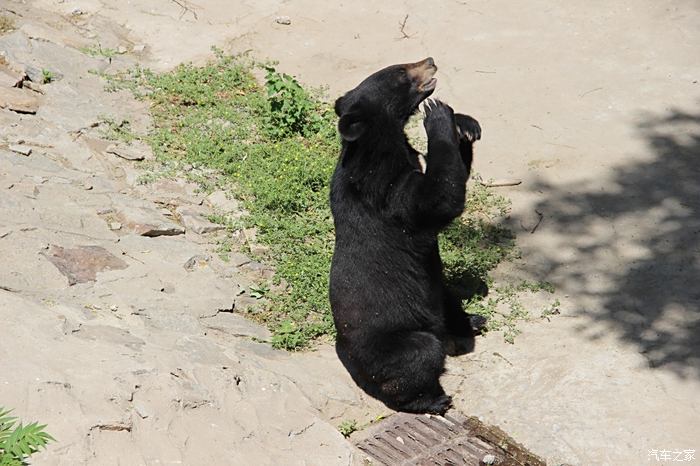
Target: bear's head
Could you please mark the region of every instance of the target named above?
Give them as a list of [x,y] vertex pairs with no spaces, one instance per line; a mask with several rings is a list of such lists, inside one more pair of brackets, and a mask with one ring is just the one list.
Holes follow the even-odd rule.
[[379,131],[402,130],[408,119],[417,109],[419,104],[434,92],[436,81],[434,77],[437,70],[433,59],[429,57],[419,62],[389,66],[371,75],[363,81],[358,86],[335,101],[335,112],[340,117],[338,128],[344,141],[352,142],[361,138],[372,130]]

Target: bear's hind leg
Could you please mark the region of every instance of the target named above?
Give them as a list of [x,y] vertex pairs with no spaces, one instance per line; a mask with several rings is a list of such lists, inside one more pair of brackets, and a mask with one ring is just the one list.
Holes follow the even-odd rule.
[[471,323],[469,315],[465,313],[462,307],[461,300],[449,290],[445,290],[444,306],[445,328],[445,334],[443,339],[446,353],[451,356],[457,356],[471,352],[474,348],[474,340],[475,332]]
[[382,335],[382,343],[375,346],[373,354],[382,356],[376,358],[369,371],[377,383],[376,397],[395,410],[407,412],[443,414],[451,405],[451,398],[446,395],[438,380],[444,369],[445,350],[442,343],[434,334],[420,331],[400,332]]

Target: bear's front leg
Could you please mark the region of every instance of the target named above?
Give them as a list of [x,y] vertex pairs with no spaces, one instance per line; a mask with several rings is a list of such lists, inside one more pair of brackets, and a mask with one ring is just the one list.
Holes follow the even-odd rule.
[[425,114],[424,123],[428,139],[428,150],[426,158],[426,168],[419,194],[418,205],[419,213],[433,219],[439,226],[443,226],[462,213],[464,208],[468,173],[468,169],[462,159],[460,152],[460,138],[458,133],[453,110],[446,104],[438,100],[428,99],[423,106]]
[[459,145],[459,149],[462,160],[467,169],[467,178],[469,177],[473,156],[473,143],[481,138],[481,127],[478,121],[467,115],[456,113],[455,115],[455,122],[460,141]]

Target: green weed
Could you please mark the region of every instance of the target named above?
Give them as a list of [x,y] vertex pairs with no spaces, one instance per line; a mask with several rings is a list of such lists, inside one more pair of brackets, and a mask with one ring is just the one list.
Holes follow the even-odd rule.
[[328,108],[314,99],[307,90],[302,87],[292,76],[277,72],[273,66],[268,65],[264,67],[267,72],[265,79],[265,85],[270,109],[265,128],[270,135],[275,138],[282,138],[294,135],[309,136],[319,132],[323,127],[323,114]]
[[132,130],[130,121],[126,119],[116,120],[110,117],[102,116],[100,123],[100,134],[104,139],[129,143],[137,139],[137,137]]
[[40,425],[36,422],[25,425],[21,422],[17,425],[17,418],[9,416],[11,410],[7,410],[0,406],[0,466],[21,466],[27,464],[26,459],[30,456],[46,446],[51,441],[56,441],[53,437],[44,431],[45,425]]
[[230,238],[222,238],[217,241],[217,245],[215,251],[221,260],[225,262],[230,262],[230,253],[234,251],[234,245]]
[[226,216],[219,214],[208,214],[206,217],[210,222],[218,224],[224,225],[228,222],[228,218]]
[[[515,285],[505,285],[496,287],[490,290],[487,297],[476,295],[469,299],[465,307],[466,312],[486,317],[486,323],[482,331],[502,331],[506,342],[513,344],[516,337],[520,333],[519,324],[524,321],[530,321],[533,314],[527,310],[522,303],[523,294],[533,294],[542,292],[550,294],[554,293],[554,287],[549,282],[535,282],[523,281]],[[558,312],[560,304],[559,299],[554,299],[546,308],[541,311],[540,317],[545,318]]]
[[345,420],[338,425],[338,429],[341,434],[346,438],[347,438],[355,432],[363,430],[372,425],[381,421],[386,418],[386,415],[381,414],[370,420],[362,424],[358,423],[358,421],[354,419]]
[[561,305],[561,303],[558,299],[554,299],[552,303],[546,308],[543,310],[540,317],[545,319],[549,319],[550,316],[555,315],[560,313],[559,309]]
[[103,57],[109,59],[109,60],[118,54],[117,49],[108,48],[104,48],[98,43],[91,46],[82,47],[79,50],[87,55],[94,57]]
[[257,286],[250,286],[249,289],[250,293],[248,294],[252,297],[256,299],[261,299],[266,296],[269,292],[270,288],[264,285],[261,285]]
[[[317,92],[305,90],[292,76],[279,73],[270,64],[258,65],[246,56],[230,57],[215,49],[216,59],[204,66],[183,64],[170,72],[159,74],[140,68],[107,77],[109,89],[130,89],[136,96],[150,100],[155,130],[147,137],[158,160],[170,166],[188,164],[209,169],[206,176],[196,176],[190,171],[185,175],[201,183],[204,190],[225,189],[235,185],[235,194],[248,213],[235,227],[256,227],[257,242],[270,248],[263,258],[276,268],[275,284],[283,281],[288,285],[285,292],[264,291],[266,307],[252,316],[268,325],[273,331],[272,344],[277,347],[296,351],[322,335],[334,336],[334,329],[328,299],[328,279],[334,239],[333,225],[328,203],[329,183],[339,151],[334,114],[330,105],[319,98]],[[513,235],[494,221],[508,210],[508,201],[472,181],[467,212],[440,237],[440,247],[448,277],[457,282],[466,276],[485,281],[489,272],[500,262],[514,255]],[[219,243],[218,252],[223,258],[233,249],[233,240]],[[252,73],[257,66],[266,72],[265,83],[259,84]],[[478,307],[475,300],[470,307]]]
[[352,419],[353,420],[347,420],[342,422],[338,427],[339,432],[346,438],[347,438],[353,433],[358,430],[358,425],[356,420]]
[[42,69],[42,83],[45,84],[52,83],[50,82],[54,81],[55,77],[54,73],[49,70],[45,69]]

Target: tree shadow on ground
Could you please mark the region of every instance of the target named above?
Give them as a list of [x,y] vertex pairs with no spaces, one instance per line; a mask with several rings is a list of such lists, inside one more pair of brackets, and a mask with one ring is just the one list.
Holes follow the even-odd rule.
[[[534,188],[547,198],[537,204],[536,210],[547,214],[548,228],[557,231],[563,242],[541,253],[559,283],[571,284],[571,291],[584,299],[591,298],[602,304],[590,313],[594,321],[581,329],[594,336],[596,323],[614,332],[623,340],[637,346],[652,367],[664,367],[683,377],[700,377],[700,114],[673,110],[663,115],[645,115],[637,130],[649,146],[651,158],[616,167],[604,187],[590,188],[599,180],[563,187],[541,182]],[[571,266],[572,263],[584,263],[585,267]],[[569,251],[559,255],[554,249]]]

